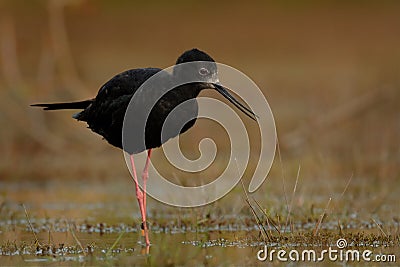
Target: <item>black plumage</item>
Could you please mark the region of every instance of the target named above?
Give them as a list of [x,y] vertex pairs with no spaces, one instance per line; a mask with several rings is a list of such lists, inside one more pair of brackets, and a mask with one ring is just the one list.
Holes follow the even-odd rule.
[[[163,137],[161,131],[164,122],[170,112],[180,104],[188,100],[195,99],[203,89],[215,89],[247,115],[254,119],[254,113],[231,96],[223,86],[219,84],[217,73],[217,66],[209,55],[197,49],[193,49],[185,52],[178,58],[176,64],[192,62],[199,62],[199,64],[190,65],[186,68],[174,68],[172,75],[158,68],[144,68],[128,70],[117,75],[103,85],[94,99],[76,102],[65,103],[37,104],[31,105],[42,107],[46,110],[71,109],[84,109],[72,117],[78,120],[86,122],[91,130],[101,135],[112,145],[125,150],[130,154],[135,154],[145,150],[161,146],[166,141],[186,131],[194,125],[198,112],[197,102],[192,100],[186,108],[181,110],[179,121],[184,121],[184,125],[178,125]],[[145,136],[145,142],[132,142],[127,145],[122,145],[122,129],[126,111],[133,95],[138,93],[138,101],[146,102],[158,88],[148,88],[138,92],[141,85],[151,77],[161,71],[163,85],[167,86],[173,83],[175,79],[186,78],[192,78],[197,81],[178,86],[169,91],[158,100],[151,111],[146,121]],[[200,62],[208,62],[208,64],[203,64]]]

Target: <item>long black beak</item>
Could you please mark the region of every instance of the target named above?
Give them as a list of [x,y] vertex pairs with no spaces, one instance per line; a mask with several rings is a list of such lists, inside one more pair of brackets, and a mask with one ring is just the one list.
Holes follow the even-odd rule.
[[233,104],[240,110],[245,114],[252,119],[256,121],[258,117],[253,111],[245,106],[241,103],[228,92],[228,89],[220,84],[216,83],[212,83],[214,89],[220,93],[222,95],[230,102]]

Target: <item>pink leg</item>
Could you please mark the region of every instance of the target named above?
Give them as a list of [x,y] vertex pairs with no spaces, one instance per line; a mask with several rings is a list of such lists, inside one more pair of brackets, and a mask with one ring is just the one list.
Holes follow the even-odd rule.
[[149,149],[148,152],[148,154],[145,165],[142,175],[143,182],[144,200],[145,215],[146,213],[147,215],[147,205],[146,200],[147,192],[146,188],[148,176],[148,169],[150,161],[151,153],[152,153],[152,149]]
[[137,177],[136,168],[134,162],[134,160],[133,155],[130,155],[130,159],[132,167],[133,177],[135,184],[136,192],[136,196],[138,200],[140,210],[142,218],[142,221],[145,238],[146,246],[150,246],[150,243],[148,235],[146,220],[146,216],[145,199],[145,192],[142,191],[139,186]]

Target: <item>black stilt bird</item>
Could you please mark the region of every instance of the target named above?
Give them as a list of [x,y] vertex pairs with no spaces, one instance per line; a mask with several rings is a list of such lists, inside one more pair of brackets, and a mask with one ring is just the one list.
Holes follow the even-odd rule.
[[[117,75],[103,85],[95,98],[82,101],[65,103],[33,104],[32,106],[42,107],[46,110],[75,109],[83,109],[72,117],[78,120],[86,122],[91,130],[104,137],[111,145],[121,148],[130,154],[131,161],[137,196],[142,217],[142,225],[145,235],[146,245],[150,245],[146,222],[146,182],[148,175],[148,167],[152,149],[160,146],[170,138],[186,131],[194,125],[197,115],[197,103],[195,99],[203,89],[214,89],[222,95],[249,117],[255,120],[256,115],[232,96],[225,87],[219,83],[215,61],[207,54],[197,49],[185,51],[178,59],[171,75],[159,68],[144,68],[128,70]],[[123,144],[123,133],[124,119],[130,102],[134,95],[137,102],[133,101],[132,105],[150,105],[151,109],[146,119],[143,139],[138,142],[128,142],[128,145]],[[162,127],[169,113],[185,101],[191,101],[177,113],[188,119],[179,118],[185,124],[177,125],[166,136],[162,136]],[[143,174],[143,192],[139,187],[133,158],[133,154],[139,153],[145,150],[149,151]],[[159,98],[150,100],[154,95],[158,95],[161,88],[165,88],[179,80],[187,80],[188,76],[193,82],[179,85],[168,90]],[[160,73],[161,81],[158,87],[141,87],[149,78]],[[140,114],[132,114],[134,124]],[[189,62],[197,64],[189,64],[185,67],[179,68]],[[146,103],[154,100],[154,104]],[[130,129],[134,132],[138,129]]]

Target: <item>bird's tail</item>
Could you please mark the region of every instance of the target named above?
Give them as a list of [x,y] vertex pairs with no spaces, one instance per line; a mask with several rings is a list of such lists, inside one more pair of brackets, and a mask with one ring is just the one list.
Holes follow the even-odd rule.
[[74,102],[54,103],[49,103],[45,104],[41,103],[37,104],[32,104],[31,106],[39,107],[43,107],[44,110],[52,110],[71,109],[84,109],[88,107],[93,101],[93,99],[91,99],[89,100],[80,101]]

